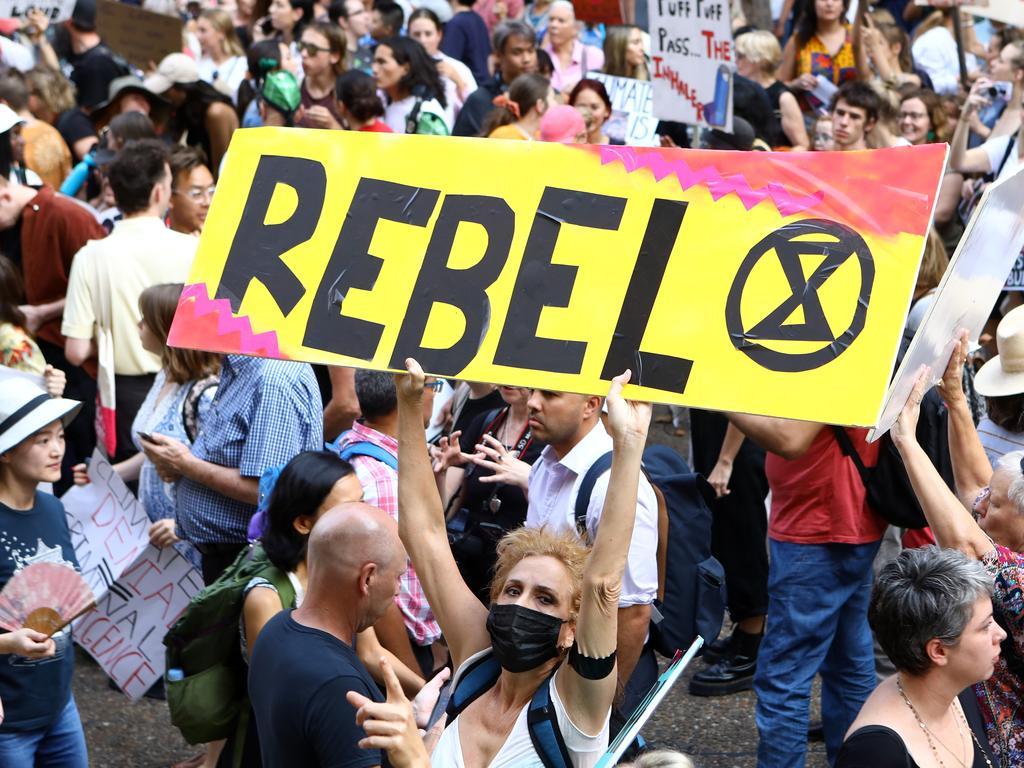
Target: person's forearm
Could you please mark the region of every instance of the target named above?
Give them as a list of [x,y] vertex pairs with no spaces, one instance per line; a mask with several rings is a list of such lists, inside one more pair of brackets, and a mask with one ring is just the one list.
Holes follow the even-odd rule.
[[361,662],[379,684],[384,685],[379,662],[382,655],[387,658],[402,686],[404,693],[411,701],[425,684],[424,679],[411,669],[396,656],[381,645],[372,626],[357,634],[356,650]]
[[649,628],[651,609],[649,604],[620,607],[618,611],[617,642],[616,654],[619,689],[624,690],[641,654]]
[[737,413],[727,413],[728,419],[733,424],[748,437],[764,449],[789,460],[800,457],[808,448],[822,427],[822,425],[779,418]]
[[447,540],[443,510],[435,478],[427,450],[423,423],[422,400],[418,398],[414,404],[399,398],[398,408],[399,414],[398,424],[399,464],[402,469],[398,485],[399,523],[400,536],[414,562],[421,558],[430,559],[431,539],[436,542],[441,535]]
[[138,480],[146,456],[140,452],[127,459],[112,466],[121,479],[127,482]]
[[957,495],[965,505],[971,504],[979,492],[988,482],[992,473],[992,467],[986,455],[975,426],[971,410],[966,398],[961,397],[952,403],[948,403],[948,436],[950,455]]
[[929,458],[916,440],[895,441],[915,493],[920,503],[928,523],[940,546],[958,549],[972,557],[981,557],[989,547],[986,537],[970,514],[948,488]]
[[[962,112],[957,122],[953,136],[950,141],[950,155],[949,164],[951,168],[958,171],[965,171],[964,165],[966,160],[967,145],[970,128],[968,119],[970,115]],[[969,106],[965,105],[963,109],[965,111],[970,110]]]
[[198,458],[189,453],[181,469],[181,474],[193,481],[234,500],[255,506],[258,501],[259,478],[242,476],[238,468],[221,466]]
[[66,298],[64,298],[51,302],[32,305],[39,315],[40,325],[52,320],[61,318],[63,313],[66,302]]
[[731,465],[742,446],[745,439],[743,432],[730,421],[728,425],[718,457],[719,462],[726,461]]
[[396,603],[393,600],[386,612],[373,626],[374,631],[381,646],[391,652],[405,665],[411,669],[419,670],[419,665],[413,652],[410,639],[404,621],[403,616]]
[[633,438],[614,440],[611,466],[607,490],[593,549],[584,572],[584,581],[595,580],[599,583],[616,582],[621,588],[621,579],[626,563],[635,522],[638,499],[639,480],[643,443]]

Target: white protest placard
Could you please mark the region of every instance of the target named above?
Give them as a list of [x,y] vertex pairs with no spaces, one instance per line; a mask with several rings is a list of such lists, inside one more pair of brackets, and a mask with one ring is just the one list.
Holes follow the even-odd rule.
[[892,427],[906,403],[922,365],[930,366],[933,382],[941,377],[954,345],[954,334],[966,327],[972,342],[977,340],[1024,244],[1024,218],[1020,215],[1024,204],[1024,164],[1009,176],[991,184],[976,207],[925,316],[887,392],[879,422],[868,437],[874,441]]
[[34,8],[42,11],[48,16],[50,23],[57,23],[71,18],[77,0],[0,0],[0,18],[11,18],[20,19],[24,18],[29,10]]
[[149,544],[148,533],[150,521],[145,510],[121,479],[106,458],[97,449],[90,460],[88,473],[90,481],[89,485],[72,487],[62,498],[64,504],[76,556],[84,578],[99,598],[142,553]]
[[586,77],[599,81],[605,86],[612,104],[613,113],[603,126],[603,131],[610,139],[618,141],[630,146],[660,146],[660,140],[656,132],[658,121],[653,115],[653,91],[651,82],[628,78],[611,76],[600,72],[589,72]]
[[987,18],[1017,27],[1024,26],[1024,0],[986,0],[980,3],[960,6],[961,18],[966,19],[972,16],[979,16]]
[[97,597],[97,608],[74,624],[74,639],[93,657],[116,684],[133,699],[138,699],[164,672],[163,636],[203,585],[201,575],[188,559],[172,546],[160,551],[149,544],[148,534],[150,519],[143,507],[117,474],[108,460],[97,450],[89,460],[89,485],[72,487],[62,498],[76,555],[83,576]]
[[97,662],[126,695],[137,701],[165,672],[165,659],[162,641],[167,630],[177,619],[203,586],[201,575],[189,561],[171,546],[161,550],[150,545],[98,601],[96,609],[75,625],[75,639]]
[[729,6],[728,0],[648,0],[650,26],[653,94],[653,113],[658,119],[693,124],[704,124],[732,131],[732,89],[734,62]]
[[1013,265],[1004,285],[1004,290],[1011,291],[1024,291],[1024,250],[1018,255]]

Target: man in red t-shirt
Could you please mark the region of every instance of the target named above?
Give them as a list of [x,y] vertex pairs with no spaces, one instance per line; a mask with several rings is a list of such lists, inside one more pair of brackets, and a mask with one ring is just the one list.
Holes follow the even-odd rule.
[[[88,241],[105,237],[106,232],[87,206],[46,186],[37,189],[0,178],[0,237],[5,254],[21,269],[24,280],[26,304],[21,307],[26,317],[27,330],[33,334],[46,361],[67,374],[66,396],[83,403],[82,413],[66,430],[65,470],[89,457],[95,447],[94,416],[96,392],[95,367],[91,365],[84,369],[70,364],[64,356],[64,339],[60,331],[72,261],[75,255]],[[63,472],[64,482],[55,485],[59,492],[70,483],[71,472]]]
[[[866,618],[872,583],[872,563],[887,525],[867,504],[863,486],[853,462],[843,454],[829,425],[730,413],[730,421],[768,452],[765,469],[772,497],[768,533],[770,555],[768,615],[754,682],[757,695],[756,720],[760,735],[758,768],[802,768],[805,759],[811,686],[816,673],[822,677],[821,707],[828,757],[833,762],[847,730],[876,684],[872,637]],[[867,466],[877,462],[878,444],[866,443],[866,429],[845,430]]]

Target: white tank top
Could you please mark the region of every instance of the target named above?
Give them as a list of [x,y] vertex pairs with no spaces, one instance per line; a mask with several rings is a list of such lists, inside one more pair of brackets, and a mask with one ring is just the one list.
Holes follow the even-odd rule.
[[[599,734],[592,736],[584,733],[572,723],[560,698],[556,685],[552,684],[550,688],[551,701],[556,715],[556,720],[574,768],[593,768],[607,749],[609,738],[609,729],[607,717]],[[543,768],[543,764],[537,754],[530,739],[527,721],[528,703],[520,712],[508,737],[487,768]],[[446,727],[432,754],[431,761],[433,768],[465,768],[460,737],[460,715]],[[457,684],[467,666],[491,651],[487,649],[472,656],[463,663],[457,671],[452,685]]]

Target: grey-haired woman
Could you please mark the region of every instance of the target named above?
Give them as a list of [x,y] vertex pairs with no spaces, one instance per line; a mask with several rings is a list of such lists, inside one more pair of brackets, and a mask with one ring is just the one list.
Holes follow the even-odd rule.
[[869,621],[879,644],[898,671],[871,694],[852,725],[837,759],[836,768],[904,768],[911,765],[927,768],[955,765],[990,768],[994,765],[970,686],[991,676],[1000,653],[1000,643],[1007,635],[993,619],[992,600],[993,582],[984,565],[956,550],[931,547],[903,551],[896,560],[885,567],[877,577],[869,609]]

